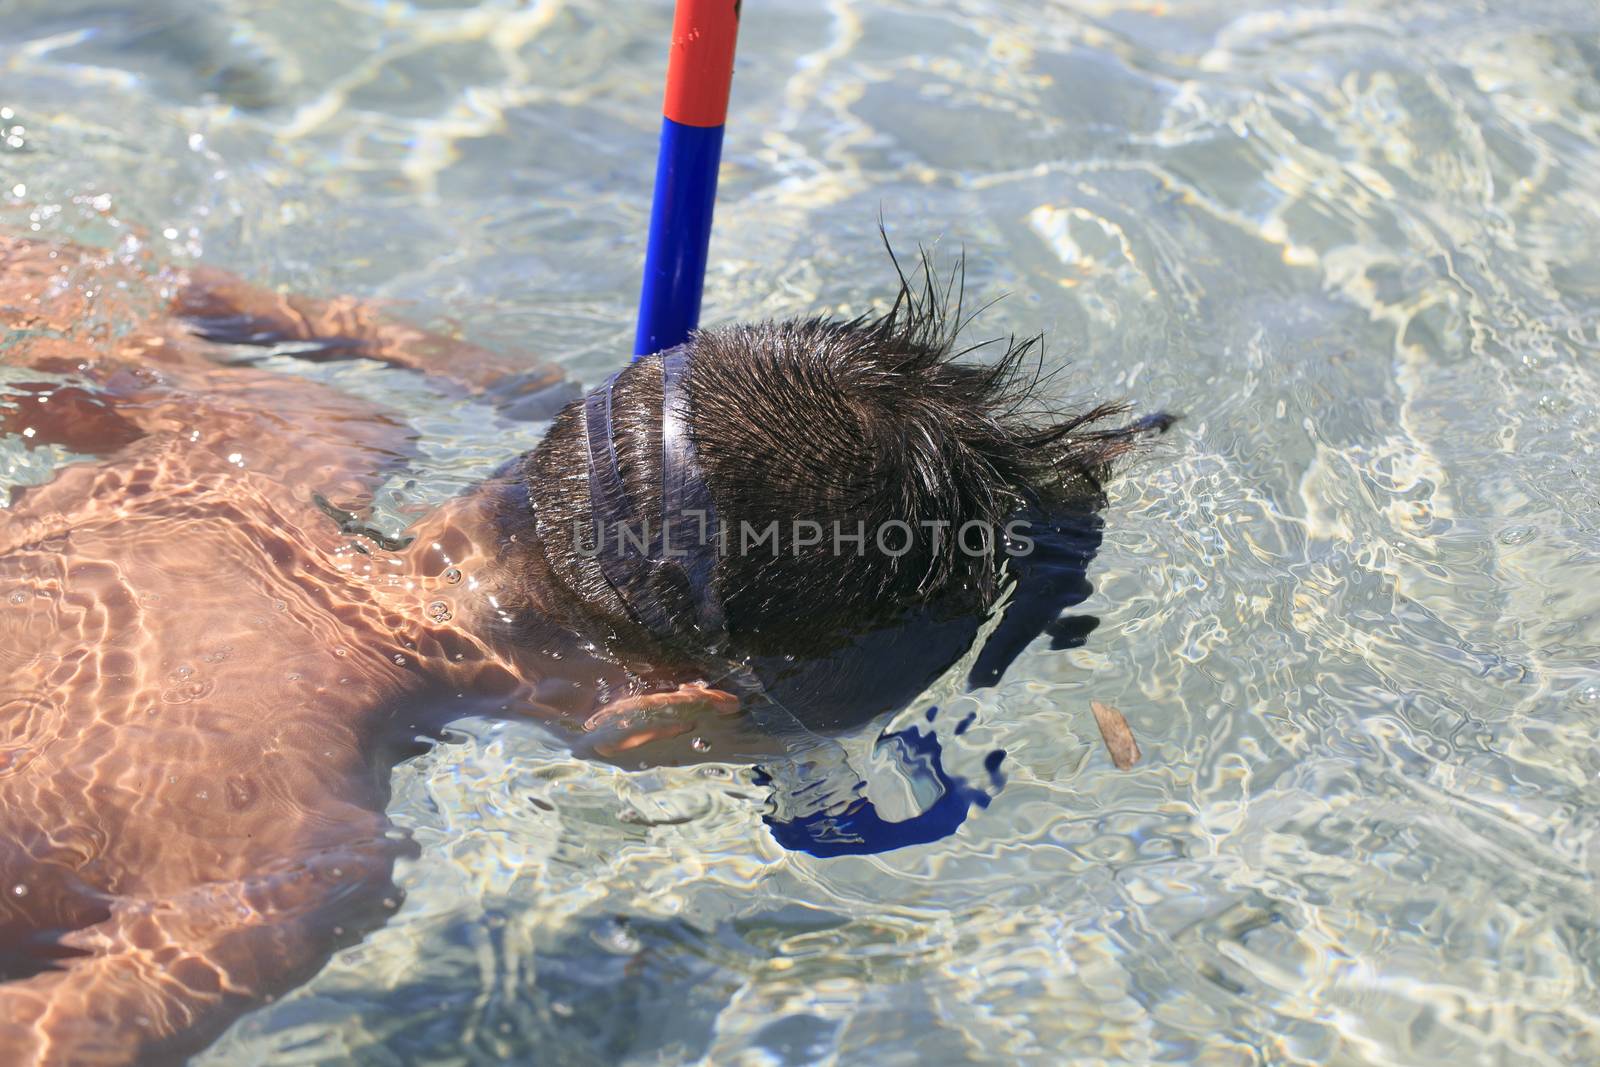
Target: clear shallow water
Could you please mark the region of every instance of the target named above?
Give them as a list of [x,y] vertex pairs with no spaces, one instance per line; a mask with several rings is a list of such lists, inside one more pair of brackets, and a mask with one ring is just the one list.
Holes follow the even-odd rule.
[[[946,764],[980,782],[984,755],[1005,748],[1007,786],[950,840],[875,857],[818,859],[782,850],[766,830],[748,768],[711,766],[630,774],[575,760],[533,725],[465,722],[456,740],[396,770],[391,814],[424,848],[401,872],[407,900],[392,921],[289,997],[240,1021],[199,1063],[635,1062],[1587,1063],[1600,1059],[1600,464],[1596,460],[1600,277],[1600,11],[1582,1],[1475,4],[763,3],[747,4],[707,320],[869,307],[891,280],[872,228],[881,210],[895,238],[965,245],[974,289],[1013,294],[988,316],[991,331],[1045,329],[1064,385],[1188,413],[1157,453],[1119,480],[1084,613],[1101,620],[1085,647],[1060,653],[1039,642],[996,687],[939,702]],[[0,59],[0,227],[111,241],[107,214],[159,233],[171,251],[304,289],[388,297],[491,345],[558,360],[591,381],[628,351],[669,6],[239,2],[6,0]],[[409,410],[426,439],[426,458],[395,508],[440,498],[538,435],[469,407],[441,408],[406,375],[349,366],[315,371]],[[1126,712],[1146,757],[1128,774],[1110,767],[1087,709],[1092,697]],[[846,740],[885,813],[914,807],[873,749],[876,727]],[[0,441],[6,480],[46,478],[54,461]],[[926,701],[887,723],[920,723]]]

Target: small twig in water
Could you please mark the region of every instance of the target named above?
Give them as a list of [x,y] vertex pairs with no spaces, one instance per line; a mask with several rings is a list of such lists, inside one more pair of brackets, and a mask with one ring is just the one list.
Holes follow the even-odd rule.
[[1097,701],[1091,701],[1091,707],[1106,747],[1116,767],[1121,770],[1130,769],[1141,757],[1141,751],[1124,716],[1117,709]]

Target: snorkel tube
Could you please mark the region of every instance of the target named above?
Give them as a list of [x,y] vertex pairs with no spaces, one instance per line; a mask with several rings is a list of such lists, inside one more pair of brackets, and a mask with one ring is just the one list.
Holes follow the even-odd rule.
[[[677,0],[668,68],[652,207],[633,359],[667,351],[663,361],[663,528],[692,513],[714,525],[714,514],[686,431],[687,401],[681,386],[686,356],[671,352],[686,342],[698,325],[740,14],[741,0]],[[818,736],[769,694],[751,669],[736,665],[709,684],[737,691],[748,715],[769,735],[783,740],[788,752],[757,767],[757,782],[773,789],[765,822],[780,846],[820,857],[872,853],[938,840],[955,832],[973,806],[987,806],[989,794],[944,771],[937,739],[914,728],[880,737],[880,745],[890,741],[907,776],[936,791],[940,798],[919,814],[897,823],[881,819],[838,741]],[[685,567],[696,602],[696,626],[714,645],[723,643],[722,614],[708,581],[710,558],[692,551],[684,560],[667,560],[663,543],[631,554],[619,546],[601,570],[638,623],[655,632],[670,630],[670,622],[649,594],[648,572],[664,563]],[[589,443],[590,495],[597,540],[605,525],[633,515],[611,444],[610,396],[615,374],[585,400],[585,424]],[[1002,785],[998,752],[986,764],[994,790]]]
[[684,343],[698,323],[742,0],[677,0],[663,106],[663,116],[634,355],[635,359]]

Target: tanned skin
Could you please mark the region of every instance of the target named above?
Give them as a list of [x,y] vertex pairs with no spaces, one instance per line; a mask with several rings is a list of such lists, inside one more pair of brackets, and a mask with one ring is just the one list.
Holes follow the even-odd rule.
[[411,450],[413,434],[395,414],[314,381],[218,362],[232,351],[202,334],[299,341],[308,358],[367,357],[437,376],[445,393],[482,393],[511,404],[559,381],[558,372],[505,365],[484,350],[393,322],[356,303],[288,299],[215,272],[134,267],[106,253],[0,237],[0,364],[43,371],[38,380],[1,388],[0,429],[96,458],[62,467],[48,484],[18,491],[0,517],[0,1064],[162,1063],[202,1047],[243,1011],[301,982],[397,906],[391,865],[410,845],[384,819],[389,768],[449,718],[470,713],[527,714],[609,734],[601,753],[631,751],[689,730],[692,717],[736,719],[734,698],[690,682],[643,694],[571,633],[539,621],[557,590],[535,562],[503,566],[518,487],[494,479],[418,523],[406,550],[340,527],[325,503],[357,507]]

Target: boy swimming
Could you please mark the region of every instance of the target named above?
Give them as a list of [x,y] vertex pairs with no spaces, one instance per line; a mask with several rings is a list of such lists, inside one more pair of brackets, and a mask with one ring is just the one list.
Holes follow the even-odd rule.
[[[1152,423],[1112,429],[1114,405],[1059,419],[1030,414],[1020,344],[988,367],[961,361],[941,292],[905,285],[889,314],[846,322],[815,319],[704,330],[684,347],[637,362],[583,397],[558,375],[386,319],[360,303],[281,297],[211,270],[148,269],[114,254],[0,237],[0,310],[9,369],[0,429],[89,458],[62,467],[49,482],[17,491],[0,520],[0,1063],[86,1065],[164,1060],[200,1048],[243,1011],[299,983],[395,907],[391,865],[410,846],[384,819],[389,770],[424,737],[464,714],[531,715],[567,732],[578,749],[627,764],[693,758],[688,739],[716,735],[718,758],[770,751],[788,731],[840,729],[907,701],[966,652],[1004,589],[1006,554],[1027,538],[1017,516],[1054,508],[1094,510],[1108,469]],[[384,475],[407,464],[415,435],[397,416],[354,395],[238,362],[241,344],[321,360],[363,357],[410,369],[524,415],[555,417],[542,443],[393,540],[362,525],[358,507]]]

